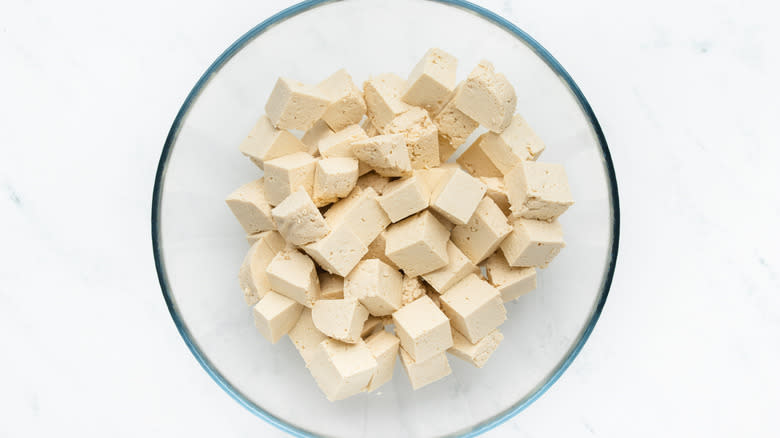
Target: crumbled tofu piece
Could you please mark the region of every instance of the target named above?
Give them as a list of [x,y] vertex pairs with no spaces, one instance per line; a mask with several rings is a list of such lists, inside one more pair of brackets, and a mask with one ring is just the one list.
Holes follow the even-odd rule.
[[286,130],[275,128],[269,118],[264,115],[258,121],[252,129],[246,139],[240,144],[239,149],[241,153],[262,169],[265,161],[285,155],[307,150],[306,146],[297,138]]
[[402,134],[389,134],[387,135],[380,135],[353,142],[352,147],[353,154],[363,163],[380,175],[390,177],[398,177],[407,176],[413,173],[404,135]]
[[414,391],[451,374],[451,369],[445,353],[440,353],[424,361],[416,361],[402,348],[400,348],[400,354],[402,365],[408,376]]
[[358,163],[356,159],[345,157],[335,157],[331,158],[324,158],[317,161],[313,189],[313,200],[317,206],[323,206],[338,201],[339,198],[343,198],[349,195],[356,185],[358,177]]
[[329,127],[327,123],[322,120],[318,120],[313,126],[304,133],[301,140],[306,147],[306,152],[314,156],[319,155],[319,144],[325,139],[332,136],[336,133]]
[[267,292],[271,290],[266,273],[266,268],[277,253],[284,248],[284,241],[277,231],[268,231],[257,235],[257,240],[250,247],[244,259],[241,267],[239,271],[239,284],[243,292],[245,300],[247,305],[252,306],[256,304]]
[[474,213],[480,201],[483,197],[486,191],[485,185],[478,180],[460,169],[453,169],[447,174],[434,190],[431,195],[430,207],[455,224],[461,225],[466,224]]
[[369,316],[365,322],[362,329],[361,333],[361,337],[365,339],[366,338],[380,331],[384,331],[384,323],[382,318],[374,316]]
[[510,206],[505,186],[504,185],[504,179],[500,177],[479,177],[480,181],[487,187],[486,195],[492,199],[501,210],[504,215],[508,217],[511,215]]
[[515,115],[510,124],[503,132],[499,134],[492,132],[485,133],[480,144],[481,149],[495,167],[503,174],[507,174],[521,161],[536,160],[545,147],[541,140],[531,129],[523,118],[519,115]]
[[385,231],[386,247],[386,255],[409,276],[418,276],[439,269],[447,264],[448,258],[446,246],[450,233],[429,211],[425,210],[417,214],[392,225]]
[[450,288],[447,292],[440,296],[443,312],[449,317],[451,325],[473,343],[477,342],[505,321],[506,313],[500,293],[497,289],[479,277],[475,274],[470,274],[458,283]]
[[272,216],[278,228],[279,232],[287,242],[299,246],[319,240],[330,232],[330,228],[322,215],[306,191],[300,188],[288,196],[272,210]]
[[267,276],[272,290],[308,307],[312,306],[319,297],[319,282],[315,266],[311,259],[294,248],[288,247],[276,254],[266,269]]
[[401,98],[406,103],[423,108],[434,114],[439,111],[445,103],[455,87],[456,79],[457,59],[453,56],[438,48],[433,48],[428,50],[409,75],[405,91]]
[[561,164],[526,161],[522,161],[505,176],[505,183],[512,213],[516,217],[551,221],[565,212],[574,202],[569,187],[565,170]]
[[256,327],[266,339],[274,344],[295,325],[303,307],[298,303],[284,296],[269,290],[259,301],[253,308],[254,321]]
[[304,360],[308,367],[308,365],[318,345],[328,337],[315,327],[312,317],[312,310],[304,306],[299,317],[295,325],[288,331],[288,336]]
[[365,342],[377,362],[377,369],[366,390],[372,392],[391,380],[399,348],[399,339],[388,332],[383,330],[375,333],[368,337]]
[[488,258],[485,265],[488,280],[492,285],[498,289],[501,294],[503,302],[508,302],[518,298],[536,288],[536,269],[533,267],[510,267],[503,254],[497,252]]
[[371,120],[370,118],[366,118],[360,125],[369,137],[373,137],[380,134],[379,130],[374,125]]
[[479,273],[479,268],[451,241],[447,241],[448,264],[437,270],[422,275],[423,279],[436,291],[440,294],[443,293],[448,289],[471,273]]
[[317,346],[308,365],[309,370],[320,388],[330,401],[340,400],[356,394],[362,391],[367,387],[377,370],[377,362],[370,350],[364,342],[350,344],[331,339],[326,339]]
[[349,299],[335,299],[331,300],[318,300],[314,305],[312,309],[312,316],[315,326],[323,333],[332,338],[348,343],[355,343],[362,340],[361,335],[364,324],[369,315],[365,307],[361,305],[358,301]]
[[430,168],[440,165],[438,145],[438,130],[431,120],[428,114],[424,109],[417,107],[413,107],[391,120],[381,131],[386,134],[403,134],[405,139],[412,168],[417,169]]
[[456,161],[464,170],[473,176],[478,177],[503,177],[502,173],[493,163],[484,150],[483,145],[487,134],[482,134],[472,143]]
[[499,246],[504,239],[512,230],[506,218],[494,201],[489,197],[484,197],[480,202],[475,212],[467,224],[463,225],[456,225],[451,232],[451,239],[474,264],[478,264],[493,253]]
[[425,286],[419,277],[411,277],[404,274],[402,288],[402,306],[406,305],[416,300],[426,293],[426,289]]
[[394,269],[398,270],[401,269],[397,267],[394,262],[387,257],[386,252],[386,241],[384,233],[380,233],[368,247],[368,251],[363,257],[363,259],[378,259],[390,266]]
[[374,172],[371,172],[359,177],[357,182],[357,186],[361,189],[365,189],[369,187],[373,189],[377,194],[381,195],[384,189],[389,182],[389,178],[380,175]]
[[361,91],[354,83],[350,75],[343,68],[324,80],[317,85],[318,90],[330,100],[330,104],[322,116],[322,119],[335,131],[339,131],[350,125],[359,123],[366,111],[366,107]]
[[265,106],[266,114],[276,128],[285,129],[307,130],[322,116],[329,104],[329,100],[314,87],[307,86],[301,82],[280,77],[277,81]]
[[345,278],[344,285],[344,299],[356,299],[367,308],[370,314],[376,316],[382,316],[389,315],[401,307],[402,279],[401,273],[377,259],[362,260]]
[[516,97],[515,90],[503,74],[495,73],[492,63],[482,60],[472,71],[464,82],[462,89],[455,99],[455,107],[491,131],[500,133],[509,125],[516,108]]
[[406,81],[402,78],[392,73],[386,73],[372,77],[363,83],[364,99],[367,106],[367,116],[375,127],[381,131],[384,127],[400,114],[412,108],[411,106],[401,101],[400,97],[406,85]]
[[319,272],[318,276],[320,287],[320,299],[343,299],[343,277],[326,272]]
[[383,193],[378,199],[380,205],[393,223],[397,222],[428,207],[428,202],[429,196],[426,187],[422,181],[413,175],[409,177],[390,182],[385,189]]
[[233,213],[248,235],[264,231],[277,229],[270,212],[272,208],[266,198],[264,186],[264,178],[243,185],[232,193],[226,198],[226,203]]
[[479,123],[455,107],[455,101],[463,87],[461,83],[453,92],[450,100],[434,118],[432,122],[437,126],[440,137],[440,149],[442,149],[442,143],[447,144],[452,151],[443,161],[450,157],[458,147],[464,143],[467,139],[478,127]]
[[313,186],[316,163],[316,159],[310,155],[304,152],[295,152],[297,153],[287,155],[267,161],[264,166],[264,183],[265,197],[270,205],[277,205],[283,201],[287,196],[301,188],[311,195],[313,191]]
[[330,233],[318,241],[309,244],[302,247],[303,250],[324,269],[329,272],[343,277],[347,275],[357,264],[366,253],[368,249],[348,225],[343,224],[332,229]]
[[348,157],[355,158],[352,149],[352,143],[369,138],[359,125],[355,124],[347,127],[339,131],[324,135],[317,144],[318,149],[322,157],[330,158],[331,157]]
[[515,267],[538,267],[545,268],[565,246],[562,229],[558,221],[549,222],[526,219],[517,219],[512,222],[513,231],[504,239],[501,245],[501,249],[509,265]]
[[491,332],[476,343],[472,343],[457,331],[453,329],[453,337],[454,345],[447,351],[455,356],[474,365],[479,368],[482,368],[493,353],[496,350],[503,339],[503,335],[496,329]]
[[426,294],[416,300],[404,306],[393,314],[393,321],[395,325],[395,331],[401,342],[401,346],[417,361],[423,361],[445,351],[453,344],[450,325],[447,317],[431,300]]
[[363,190],[355,190],[348,197],[333,205],[324,215],[326,220],[333,229],[343,226],[350,228],[366,247],[390,224],[390,219],[377,201],[378,194],[370,187]]

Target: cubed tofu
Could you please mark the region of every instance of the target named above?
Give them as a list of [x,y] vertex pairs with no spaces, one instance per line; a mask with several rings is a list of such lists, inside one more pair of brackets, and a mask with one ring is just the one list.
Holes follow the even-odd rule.
[[326,96],[322,95],[315,87],[308,86],[300,82],[280,77],[277,81],[265,106],[266,114],[276,128],[285,129],[307,130],[323,115],[330,103]]
[[422,275],[422,278],[436,291],[441,294],[471,273],[479,273],[479,268],[451,241],[447,241],[448,264],[441,268],[431,272]]
[[292,247],[288,247],[278,253],[272,260],[266,270],[267,276],[272,290],[298,302],[310,308],[319,297],[319,283],[315,265],[309,257]]
[[262,169],[264,162],[271,159],[301,151],[307,151],[307,147],[297,138],[286,130],[275,128],[269,118],[264,115],[258,121],[252,129],[246,139],[240,144],[239,149],[241,153]]
[[509,125],[516,108],[516,97],[515,90],[504,75],[495,72],[492,63],[483,60],[475,67],[464,82],[462,90],[455,99],[455,107],[489,130],[500,133]]
[[511,216],[510,206],[505,186],[504,185],[504,179],[500,177],[479,177],[480,181],[487,187],[486,195],[492,199],[501,210],[504,215],[508,217]]
[[504,303],[509,302],[535,289],[537,285],[536,276],[536,269],[533,267],[512,267],[508,264],[504,255],[500,252],[497,252],[488,258],[485,264],[487,276],[490,283],[500,291]]
[[344,298],[357,300],[366,307],[371,315],[378,316],[390,315],[401,307],[402,279],[401,273],[377,259],[362,260],[345,278],[344,285]]
[[317,241],[301,247],[309,256],[319,264],[321,268],[329,272],[343,277],[347,275],[358,263],[368,250],[361,240],[353,231],[350,227],[345,224],[333,228],[328,235]]
[[280,233],[288,243],[299,246],[319,240],[330,232],[330,228],[322,215],[306,191],[301,188],[288,196],[272,210],[272,216]]
[[272,208],[265,196],[264,179],[262,178],[243,185],[232,193],[226,198],[226,203],[248,235],[277,228],[272,218],[271,213]]
[[426,294],[416,300],[404,306],[392,315],[396,333],[404,350],[410,354],[417,361],[423,361],[447,350],[453,343],[450,324],[447,317],[431,300]]
[[493,253],[499,246],[504,239],[512,230],[506,218],[494,201],[489,197],[484,197],[480,202],[475,212],[467,224],[463,225],[456,225],[451,232],[451,239],[474,264],[478,264]]
[[315,169],[315,175],[313,187],[313,201],[318,206],[323,206],[338,201],[339,198],[343,198],[349,195],[356,185],[358,177],[358,162],[355,158],[341,157],[335,157],[331,158],[325,158],[318,160]]
[[[440,158],[445,161],[457,150],[478,127],[479,123],[455,107],[455,102],[456,98],[460,93],[463,87],[461,83],[454,91],[449,101],[433,119],[434,124],[437,126],[440,137]],[[442,143],[449,145],[450,152],[444,159],[441,155],[441,149],[448,149],[442,147]]]
[[440,162],[438,146],[438,131],[427,113],[424,109],[417,107],[412,107],[411,109],[397,116],[382,129],[383,134],[403,134],[405,139],[412,168],[417,169],[429,168],[438,166]]
[[505,184],[512,213],[516,217],[551,221],[565,212],[574,202],[563,165],[555,163],[548,163],[528,161],[522,161],[505,176]]
[[503,339],[503,335],[496,329],[475,343],[471,343],[468,339],[455,330],[453,330],[453,345],[448,352],[461,359],[472,364],[478,368],[482,368],[493,353],[498,347]]
[[316,163],[316,159],[307,153],[303,152],[295,152],[297,153],[287,155],[267,161],[264,166],[264,184],[265,196],[269,204],[275,206],[282,202],[287,196],[301,188],[311,195],[313,192],[313,186]]
[[401,177],[411,175],[412,169],[404,134],[389,134],[387,135],[379,135],[362,140],[356,141],[352,143],[352,150],[355,157],[380,175],[388,177]]
[[411,276],[418,276],[438,269],[446,265],[448,261],[447,248],[446,248],[450,233],[429,211],[425,210],[417,214],[392,225],[385,231],[386,247],[386,254],[399,268],[403,269],[405,274]]
[[541,140],[531,129],[523,118],[519,115],[515,115],[510,124],[503,132],[499,134],[492,132],[485,133],[480,145],[482,150],[496,168],[503,174],[507,174],[521,161],[536,160],[545,148]]
[[318,120],[313,126],[304,133],[301,140],[306,147],[306,152],[314,156],[319,155],[319,145],[323,140],[335,135],[335,132],[331,129],[327,123],[322,120]]
[[320,388],[330,401],[340,400],[356,394],[364,390],[369,384],[377,369],[377,362],[370,350],[364,342],[350,344],[331,339],[326,339],[317,346],[308,365],[309,370]]
[[365,189],[369,187],[373,189],[377,194],[381,195],[384,189],[390,181],[388,177],[382,176],[374,172],[370,172],[366,174],[359,177],[357,182],[357,186],[361,189]]
[[384,331],[384,326],[383,317],[369,316],[365,322],[362,329],[361,333],[361,337],[365,339],[366,338],[380,331]]
[[401,98],[405,102],[411,105],[422,107],[433,114],[437,113],[444,105],[455,87],[456,79],[457,59],[453,56],[438,48],[430,48],[423,57],[413,69],[407,80],[405,91]]
[[441,214],[456,225],[463,225],[467,223],[476,210],[481,200],[486,192],[486,187],[482,182],[459,169],[453,169],[447,174],[432,193],[430,203],[431,208]]
[[324,215],[326,220],[333,230],[343,225],[352,230],[365,246],[369,245],[391,222],[388,216],[377,201],[378,194],[370,187],[363,190],[354,190],[352,194],[332,206]]
[[380,205],[393,223],[397,222],[403,219],[423,210],[428,207],[429,196],[426,187],[422,181],[413,175],[409,177],[393,181],[388,184],[383,193],[378,199]]
[[331,101],[321,118],[335,131],[339,131],[350,125],[358,124],[363,117],[366,111],[366,106],[361,91],[354,83],[349,73],[342,68],[318,84],[316,88]]
[[331,300],[319,300],[315,302],[312,311],[312,316],[315,326],[323,333],[332,338],[348,343],[355,343],[362,340],[361,334],[365,322],[369,315],[365,307],[356,300],[352,299],[333,299]]
[[303,307],[299,318],[295,325],[288,331],[288,336],[308,366],[316,349],[322,341],[328,337],[315,327],[312,317],[312,309]]
[[411,355],[402,348],[400,348],[400,352],[401,362],[411,383],[413,390],[416,390],[441,379],[451,374],[451,369],[445,353],[440,353],[424,361],[415,361]]
[[475,274],[470,274],[451,288],[440,297],[443,312],[449,317],[451,325],[462,334],[471,342],[475,343],[481,339],[504,322],[506,318],[506,311],[499,291],[494,287]]
[[246,305],[253,306],[270,290],[270,285],[267,278],[266,269],[275,255],[284,248],[285,242],[277,231],[268,231],[257,235],[257,239],[250,247],[244,259],[241,267],[239,271],[239,283],[244,295]]
[[377,369],[368,386],[367,391],[372,392],[391,380],[399,348],[399,339],[386,331],[382,330],[373,334],[366,339],[366,345],[373,355],[377,362]]
[[512,221],[512,231],[504,240],[501,245],[501,249],[509,265],[515,267],[538,267],[545,268],[565,246],[562,229],[558,221],[548,222],[522,218]]
[[319,272],[318,276],[320,287],[320,299],[343,299],[343,277],[326,272]]
[[318,149],[322,157],[328,158],[333,157],[346,157],[355,158],[352,149],[352,143],[369,138],[358,124],[350,125],[339,131],[324,135],[317,144]]
[[478,177],[503,177],[502,172],[495,166],[486,153],[483,146],[487,134],[482,134],[457,158],[456,162],[467,172],[473,176]]
[[300,315],[303,306],[296,302],[284,296],[269,290],[263,297],[253,308],[253,313],[255,326],[262,335],[271,342],[275,343],[295,325]]
[[392,73],[385,73],[370,78],[363,83],[364,98],[367,108],[367,116],[375,127],[381,131],[384,127],[400,114],[412,108],[411,106],[401,101],[400,98],[405,88],[406,80]]
[[394,262],[387,257],[386,252],[386,241],[384,233],[380,233],[368,247],[368,251],[363,257],[363,259],[378,259],[390,266],[394,269],[398,270],[401,269],[397,267]]

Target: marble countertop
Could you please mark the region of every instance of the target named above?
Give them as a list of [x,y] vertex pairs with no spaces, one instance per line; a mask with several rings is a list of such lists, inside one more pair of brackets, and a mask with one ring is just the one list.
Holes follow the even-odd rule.
[[[769,2],[679,1],[518,2],[491,0],[478,2],[511,20],[540,41],[570,72],[592,104],[610,144],[619,181],[623,223],[618,267],[607,306],[589,342],[565,375],[529,409],[485,436],[539,437],[780,436],[780,241],[777,229],[780,210],[778,167],[780,156],[778,66],[776,10]],[[0,148],[0,425],[0,437],[72,435],[89,436],[285,436],[235,403],[202,371],[176,332],[160,295],[152,257],[149,223],[153,178],[162,144],[175,114],[189,90],[213,59],[243,32],[293,1],[180,2],[165,0],[116,3],[79,0],[66,2],[7,0],[0,5]]]

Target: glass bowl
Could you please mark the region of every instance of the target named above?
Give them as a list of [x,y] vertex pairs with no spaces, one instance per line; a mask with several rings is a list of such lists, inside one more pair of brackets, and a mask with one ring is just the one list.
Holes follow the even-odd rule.
[[[605,303],[617,257],[619,216],[616,181],[606,141],[590,106],[570,76],[542,46],[511,23],[489,11],[464,1],[357,0],[336,2],[308,1],[284,10],[249,31],[225,51],[202,76],[184,102],[166,139],[156,177],[152,210],[152,232],[155,261],[163,294],[173,319],[185,342],[201,365],[230,396],[259,417],[294,435],[397,437],[475,435],[502,423],[529,405],[558,379],[584,345]],[[540,271],[538,289],[507,305],[508,319],[501,329],[506,339],[482,370],[450,356],[452,375],[415,392],[397,362],[394,379],[377,392],[331,403],[320,392],[288,338],[272,346],[256,330],[237,282],[237,272],[248,246],[244,234],[224,202],[226,195],[242,184],[261,176],[260,170],[238,152],[238,145],[259,117],[277,76],[285,76],[313,84],[344,66],[359,84],[371,74],[394,71],[404,77],[429,47],[440,47],[459,58],[458,80],[462,79],[481,58],[489,60],[512,81],[518,96],[518,110],[548,145],[541,159],[565,164],[576,203],[561,219],[568,245],[548,268]]]

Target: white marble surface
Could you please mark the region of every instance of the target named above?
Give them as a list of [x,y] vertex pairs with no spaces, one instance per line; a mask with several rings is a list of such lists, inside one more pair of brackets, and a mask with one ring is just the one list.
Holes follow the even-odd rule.
[[[778,104],[777,12],[769,2],[662,2],[479,2],[515,22],[546,46],[575,78],[594,108],[610,144],[619,180],[623,223],[618,269],[606,309],[588,344],[562,379],[529,409],[485,436],[647,436],[777,436],[780,432],[780,243],[777,223],[780,218]],[[199,368],[172,325],[159,291],[152,258],[149,223],[153,178],[162,143],[175,114],[188,91],[214,58],[244,31],[292,1],[177,2],[164,0],[112,4],[93,1],[56,2],[8,0],[0,4],[0,331],[0,436],[160,436],[284,436],[236,404]]]

